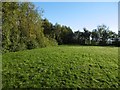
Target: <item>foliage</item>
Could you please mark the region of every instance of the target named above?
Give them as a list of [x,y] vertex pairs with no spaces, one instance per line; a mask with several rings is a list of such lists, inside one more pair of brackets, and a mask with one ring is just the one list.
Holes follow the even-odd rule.
[[[46,44],[49,42],[51,42],[50,39],[45,39],[47,38],[44,35],[42,25],[42,21],[41,16],[35,8],[33,4],[31,3],[25,2],[27,3],[11,2],[3,2],[2,9],[2,26],[3,24],[2,31],[2,43],[3,51],[17,51],[27,49],[31,49],[39,47],[44,47],[48,45]],[[55,42],[51,41],[53,42],[52,43],[57,43]],[[47,42],[47,43],[45,43],[43,42]],[[48,40],[46,41],[44,40]]]
[[44,20],[43,18],[43,24],[44,32],[45,36],[55,39],[58,43],[59,44],[70,44],[71,42],[72,35],[73,33],[71,28],[63,25],[61,27],[61,25],[57,23],[54,25],[45,18]]
[[57,23],[54,25],[46,19],[47,18],[43,19],[41,17],[42,13],[39,13],[32,3],[26,2],[27,3],[21,2],[3,2],[2,9],[2,42],[3,52],[7,52],[11,51],[13,52],[21,50],[37,48],[41,47],[45,47],[50,46],[57,45],[57,42],[59,45],[64,44],[72,44],[91,45],[111,45],[120,46],[120,35],[117,34],[109,30],[109,28],[105,25],[99,25],[96,30],[95,28],[93,31],[90,31],[85,28],[82,29],[84,30],[83,32],[77,31],[73,33],[72,29],[70,27],[63,25],[61,25]]
[[114,32],[109,30],[109,28],[105,25],[100,25],[96,28],[98,29],[93,29],[93,31],[90,31],[85,28],[83,28],[84,32],[82,32],[78,31],[74,32],[73,39],[73,43],[84,45],[97,45],[104,46],[109,45],[120,46],[119,42],[120,42],[119,38],[120,40],[120,37]]

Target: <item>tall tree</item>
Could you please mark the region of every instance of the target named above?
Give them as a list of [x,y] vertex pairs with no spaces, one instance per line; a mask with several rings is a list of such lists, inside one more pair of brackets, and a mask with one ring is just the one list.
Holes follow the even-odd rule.
[[108,37],[109,37],[108,33],[109,29],[106,25],[102,24],[104,25],[100,25],[97,27],[100,39],[98,40],[100,40],[99,44],[102,45],[106,45],[107,43]]
[[51,43],[51,42],[54,43],[53,39],[50,43],[50,40],[44,36],[42,24],[41,14],[36,10],[33,4],[28,2],[24,3],[16,2],[3,2],[2,12],[3,17],[2,20],[3,24],[2,33],[2,44],[4,51],[16,51],[26,49],[30,49],[40,47],[44,47]]
[[19,8],[18,3],[10,2],[5,2],[3,3],[2,12],[2,17],[3,15],[2,22],[3,26],[2,27],[2,45],[5,50],[13,50],[14,51],[16,49],[18,41],[19,41],[19,37],[18,26],[18,21],[17,23],[18,19],[18,14],[19,16],[18,10],[18,6]]
[[84,36],[85,44],[90,44],[90,38],[91,32],[89,31],[85,28],[83,28],[84,32]]
[[92,43],[90,44],[94,45],[98,45],[99,41],[99,37],[100,39],[99,34],[97,30],[98,29],[94,29],[91,33],[92,40],[91,41]]

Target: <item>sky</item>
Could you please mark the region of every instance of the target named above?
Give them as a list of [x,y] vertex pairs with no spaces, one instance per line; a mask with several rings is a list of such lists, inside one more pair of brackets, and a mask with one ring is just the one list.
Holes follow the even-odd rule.
[[[20,0],[18,1],[27,2],[119,2],[119,0]],[[15,0],[2,0],[4,1],[8,1],[6,2],[11,1],[17,1]]]
[[40,9],[41,7],[44,11],[42,18],[47,18],[50,22],[54,24],[57,23],[71,27],[72,30],[75,31],[80,30],[78,31],[83,31],[84,26],[85,27],[89,30],[92,31],[92,30],[97,28],[98,25],[100,25],[104,24],[109,27],[109,29],[117,33],[118,31],[118,3],[116,2],[34,2],[32,3],[36,6],[35,7]]

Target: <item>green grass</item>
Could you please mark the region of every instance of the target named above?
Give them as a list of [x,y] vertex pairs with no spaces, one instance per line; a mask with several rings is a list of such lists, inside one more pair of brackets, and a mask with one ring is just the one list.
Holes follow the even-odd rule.
[[2,67],[3,69],[2,74],[2,78],[3,88],[49,88],[53,87],[60,88],[66,87],[67,88],[71,87],[74,88],[76,87],[81,88],[117,88],[118,86],[118,48],[116,47],[109,47],[89,46],[60,46],[56,47],[51,47],[36,49],[23,51],[7,53],[2,56]]

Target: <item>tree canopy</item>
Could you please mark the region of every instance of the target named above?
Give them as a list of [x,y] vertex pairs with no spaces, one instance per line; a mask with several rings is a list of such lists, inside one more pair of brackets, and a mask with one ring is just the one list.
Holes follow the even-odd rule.
[[[95,29],[94,29],[91,31],[85,28],[83,28],[84,31],[82,32],[78,30],[78,31],[73,32],[73,31],[70,27],[63,25],[61,25],[57,23],[54,25],[47,19],[46,18],[44,19],[41,18],[42,14],[43,13],[39,13],[38,11],[32,3],[26,2],[3,2],[2,5],[2,44],[3,50],[4,52],[11,51],[17,51],[26,49],[30,49],[55,45],[60,44],[58,45],[65,44],[72,44],[91,45],[111,45],[120,46],[120,32],[117,34],[109,29],[106,25],[100,25]],[[111,41],[112,43],[109,42]]]

